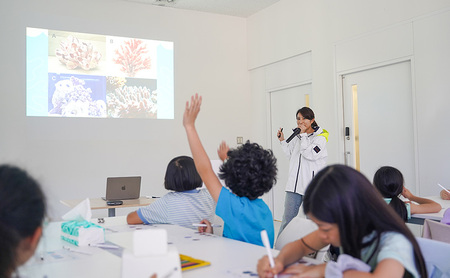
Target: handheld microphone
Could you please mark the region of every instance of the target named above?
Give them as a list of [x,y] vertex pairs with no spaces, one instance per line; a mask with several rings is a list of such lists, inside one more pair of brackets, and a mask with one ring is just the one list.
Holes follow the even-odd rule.
[[301,129],[300,131],[300,128],[296,127],[298,128],[293,129],[293,134],[285,141],[288,143],[296,136],[300,133]]

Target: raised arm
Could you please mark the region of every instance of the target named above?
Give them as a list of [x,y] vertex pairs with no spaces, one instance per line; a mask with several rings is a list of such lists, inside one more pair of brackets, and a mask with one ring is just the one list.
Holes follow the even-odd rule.
[[202,180],[205,184],[207,188],[213,199],[217,202],[222,188],[222,186],[219,180],[215,174],[212,167],[210,160],[203,147],[195,127],[195,121],[200,110],[202,99],[200,95],[200,98],[197,94],[191,97],[191,102],[186,102],[185,111],[183,117],[183,124],[186,131],[187,137],[194,161],[197,170]]
[[418,197],[414,195],[405,187],[404,186],[402,193],[403,196],[411,201],[418,203],[418,204],[413,203],[409,204],[411,205],[411,214],[432,213],[438,212],[442,209],[441,205],[434,201],[429,199],[425,198]]

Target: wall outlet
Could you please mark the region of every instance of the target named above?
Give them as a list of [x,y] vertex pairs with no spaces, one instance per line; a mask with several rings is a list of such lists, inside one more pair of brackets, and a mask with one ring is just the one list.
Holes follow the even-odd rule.
[[238,135],[237,140],[237,144],[243,144],[243,137],[239,137]]

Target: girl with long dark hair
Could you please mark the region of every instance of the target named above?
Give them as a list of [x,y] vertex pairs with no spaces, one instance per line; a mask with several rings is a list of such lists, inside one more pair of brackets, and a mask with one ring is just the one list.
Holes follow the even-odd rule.
[[[328,267],[327,264],[308,266],[300,263],[283,269],[299,260],[304,256],[330,244],[341,249],[339,260],[343,253],[368,265],[370,272],[364,272],[351,269],[342,269],[343,277],[428,277],[423,257],[415,238],[400,217],[388,206],[379,193],[365,176],[354,169],[343,165],[333,165],[325,168],[314,178],[305,193],[303,206],[305,214],[318,225],[318,229],[302,238],[286,245],[275,259],[275,266],[271,269],[267,256],[262,258],[258,263],[258,274],[262,277],[272,277],[279,272],[293,274],[297,277],[324,277]],[[331,267],[336,262],[329,262]]]

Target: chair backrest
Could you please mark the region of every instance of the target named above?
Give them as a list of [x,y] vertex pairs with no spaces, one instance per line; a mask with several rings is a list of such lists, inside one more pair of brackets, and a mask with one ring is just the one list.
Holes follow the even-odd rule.
[[450,243],[450,225],[445,224],[435,221],[427,219],[425,219],[423,229],[423,233],[422,237],[425,238],[431,239],[448,243]]
[[424,258],[428,273],[428,277],[432,278],[441,277],[450,277],[450,265],[449,261],[450,251],[450,244],[439,241],[424,238],[416,237],[416,239],[422,252]]
[[274,249],[281,250],[286,244],[299,239],[308,234],[319,228],[317,226],[312,220],[300,217],[294,217],[285,228],[278,237],[274,245]]
[[[276,240],[274,247],[277,250],[281,250],[286,244],[299,239],[308,234],[318,229],[317,225],[311,220],[303,217],[298,216],[293,218],[281,233]],[[314,257],[316,260],[323,261],[329,247],[330,246],[326,246],[319,251]]]
[[223,236],[223,232],[224,222],[220,217],[215,214],[214,217],[212,224],[214,224],[217,226],[213,228],[213,234],[217,235],[218,236]]

